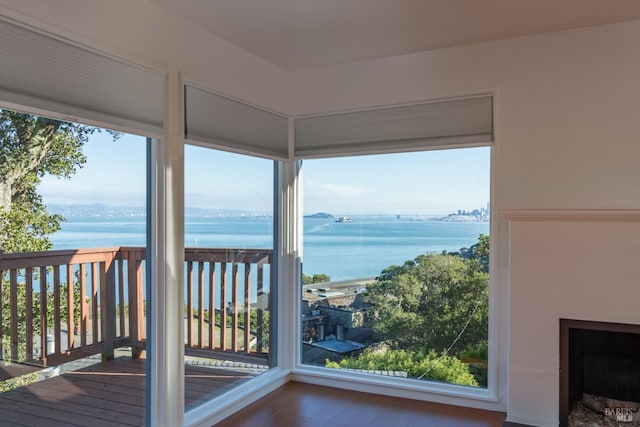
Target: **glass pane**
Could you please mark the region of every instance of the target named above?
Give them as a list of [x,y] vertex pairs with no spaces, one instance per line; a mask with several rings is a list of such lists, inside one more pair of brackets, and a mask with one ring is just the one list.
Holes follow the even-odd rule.
[[273,344],[270,340],[271,295],[273,252],[273,161],[187,145],[185,152],[185,374],[185,409],[190,409],[247,381],[266,371],[270,365],[270,350]]
[[145,322],[146,168],[146,138],[4,110],[0,114],[0,183],[3,203],[0,209],[0,266],[2,300],[0,408],[3,421],[17,425],[62,424],[90,425],[105,422],[145,424]]
[[355,370],[363,373],[483,387],[487,386],[488,323],[490,155],[489,147],[304,161],[304,225],[304,256],[302,286],[302,361],[306,364]]

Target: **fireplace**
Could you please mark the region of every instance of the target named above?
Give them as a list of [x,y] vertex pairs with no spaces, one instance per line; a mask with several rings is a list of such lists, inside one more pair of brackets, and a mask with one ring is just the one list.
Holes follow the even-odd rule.
[[[585,393],[621,401],[640,402],[640,325],[560,319],[560,393],[559,420],[560,426],[567,426],[570,414]],[[618,410],[619,413],[627,413],[616,408],[607,408],[605,412]]]

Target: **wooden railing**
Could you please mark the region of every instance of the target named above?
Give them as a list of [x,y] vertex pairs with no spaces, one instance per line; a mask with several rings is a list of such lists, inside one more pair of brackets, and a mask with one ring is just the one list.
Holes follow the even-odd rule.
[[[185,252],[186,266],[185,344],[188,353],[197,354],[197,350],[215,350],[230,354],[240,354],[269,358],[269,335],[270,324],[268,315],[271,305],[271,279],[272,251],[259,249],[211,249],[187,248]],[[251,301],[256,303],[254,308]]]
[[[139,357],[145,349],[146,340],[145,273],[145,247],[116,247],[96,249],[63,250],[15,254],[0,254],[0,299],[3,305],[0,320],[0,355],[2,359],[47,365],[54,365],[101,352],[106,359],[112,358],[116,347],[131,346],[133,357]],[[188,351],[212,351],[268,358],[269,321],[272,251],[249,249],[198,249],[185,250],[185,345]]]

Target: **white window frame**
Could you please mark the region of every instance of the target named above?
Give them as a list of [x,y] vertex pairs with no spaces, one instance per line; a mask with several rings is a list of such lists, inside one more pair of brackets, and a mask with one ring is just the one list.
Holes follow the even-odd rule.
[[[286,333],[295,334],[298,344],[294,349],[296,363],[291,372],[291,379],[296,381],[326,386],[407,398],[491,410],[506,411],[506,379],[507,341],[506,336],[507,302],[505,285],[506,281],[506,243],[504,239],[507,224],[500,214],[500,204],[497,198],[498,133],[499,90],[489,92],[493,98],[493,113],[494,133],[493,142],[484,146],[490,146],[491,215],[490,224],[490,243],[491,247],[489,303],[489,358],[488,387],[484,389],[432,382],[378,376],[369,374],[302,364],[299,326],[295,329],[292,324]],[[300,320],[301,306],[299,284],[283,291],[297,296],[292,311]],[[389,151],[374,150],[367,152],[357,149],[351,153],[340,151],[337,156],[372,154],[384,154]],[[292,229],[302,233],[301,218],[299,223],[290,225]],[[418,151],[418,147],[412,146],[404,150],[393,152],[405,152]],[[428,151],[434,147],[425,145],[420,151]],[[459,147],[453,146],[447,149],[465,149],[465,145]],[[297,176],[298,181],[302,179],[302,173]],[[301,183],[297,181],[297,187],[301,188]],[[299,191],[298,198],[302,198]],[[333,156],[323,155],[327,158]],[[479,95],[474,93],[469,96]]]

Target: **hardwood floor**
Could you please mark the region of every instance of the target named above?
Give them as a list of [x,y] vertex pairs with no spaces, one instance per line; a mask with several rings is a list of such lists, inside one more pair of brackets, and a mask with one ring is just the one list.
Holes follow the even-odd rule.
[[344,427],[348,426],[377,427],[416,427],[420,426],[463,427],[501,427],[505,419],[505,413],[465,408],[434,403],[363,393],[294,382],[289,382],[282,387],[219,423],[215,427]]

